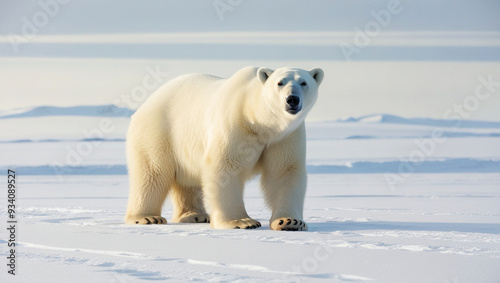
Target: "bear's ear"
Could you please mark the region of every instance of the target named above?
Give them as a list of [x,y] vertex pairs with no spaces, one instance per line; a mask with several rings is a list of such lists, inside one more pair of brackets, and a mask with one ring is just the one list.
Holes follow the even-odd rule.
[[318,86],[320,85],[324,77],[324,73],[322,69],[320,68],[315,68],[309,71],[309,72],[312,77],[313,77],[316,82]]
[[274,71],[268,68],[262,68],[264,67],[257,69],[257,76],[260,82],[263,84],[266,82],[269,77]]

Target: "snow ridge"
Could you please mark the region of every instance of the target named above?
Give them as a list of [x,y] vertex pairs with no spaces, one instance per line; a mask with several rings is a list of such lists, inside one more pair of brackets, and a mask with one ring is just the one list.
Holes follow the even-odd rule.
[[352,117],[347,118],[338,120],[337,122],[346,122],[351,123],[355,122],[368,123],[395,124],[420,125],[425,126],[441,127],[464,128],[500,128],[500,122],[467,120],[449,119],[418,118],[404,118],[399,116],[388,114],[371,114],[356,118]]
[[110,103],[109,105],[86,105],[65,107],[53,106],[41,106],[25,109],[21,109],[0,113],[0,119],[17,118],[37,117],[48,116],[83,116],[106,117],[129,117],[136,111],[123,107],[119,107]]

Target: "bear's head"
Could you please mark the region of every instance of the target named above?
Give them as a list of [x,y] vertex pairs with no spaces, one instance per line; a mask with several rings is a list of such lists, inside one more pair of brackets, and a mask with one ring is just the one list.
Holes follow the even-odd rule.
[[297,68],[290,68],[286,67],[273,70],[267,68],[259,68],[256,75],[263,86],[263,91],[264,99],[269,106],[275,111],[280,111],[290,118],[305,117],[316,101],[318,93],[318,88],[322,81],[324,76],[323,70],[319,68],[315,68],[309,71]]

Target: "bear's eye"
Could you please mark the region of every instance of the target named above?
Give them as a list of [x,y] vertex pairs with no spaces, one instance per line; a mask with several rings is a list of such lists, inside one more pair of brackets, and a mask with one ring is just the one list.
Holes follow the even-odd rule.
[[283,82],[281,81],[280,81],[276,84],[279,86],[283,86]]
[[306,82],[303,82],[299,85],[304,86],[308,85],[307,84]]

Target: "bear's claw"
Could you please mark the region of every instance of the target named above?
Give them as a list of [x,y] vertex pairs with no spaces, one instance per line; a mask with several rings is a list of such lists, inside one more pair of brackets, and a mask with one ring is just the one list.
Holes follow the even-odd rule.
[[270,226],[272,230],[291,231],[306,231],[309,229],[308,228],[307,224],[303,221],[298,219],[290,218],[282,218],[272,221]]

